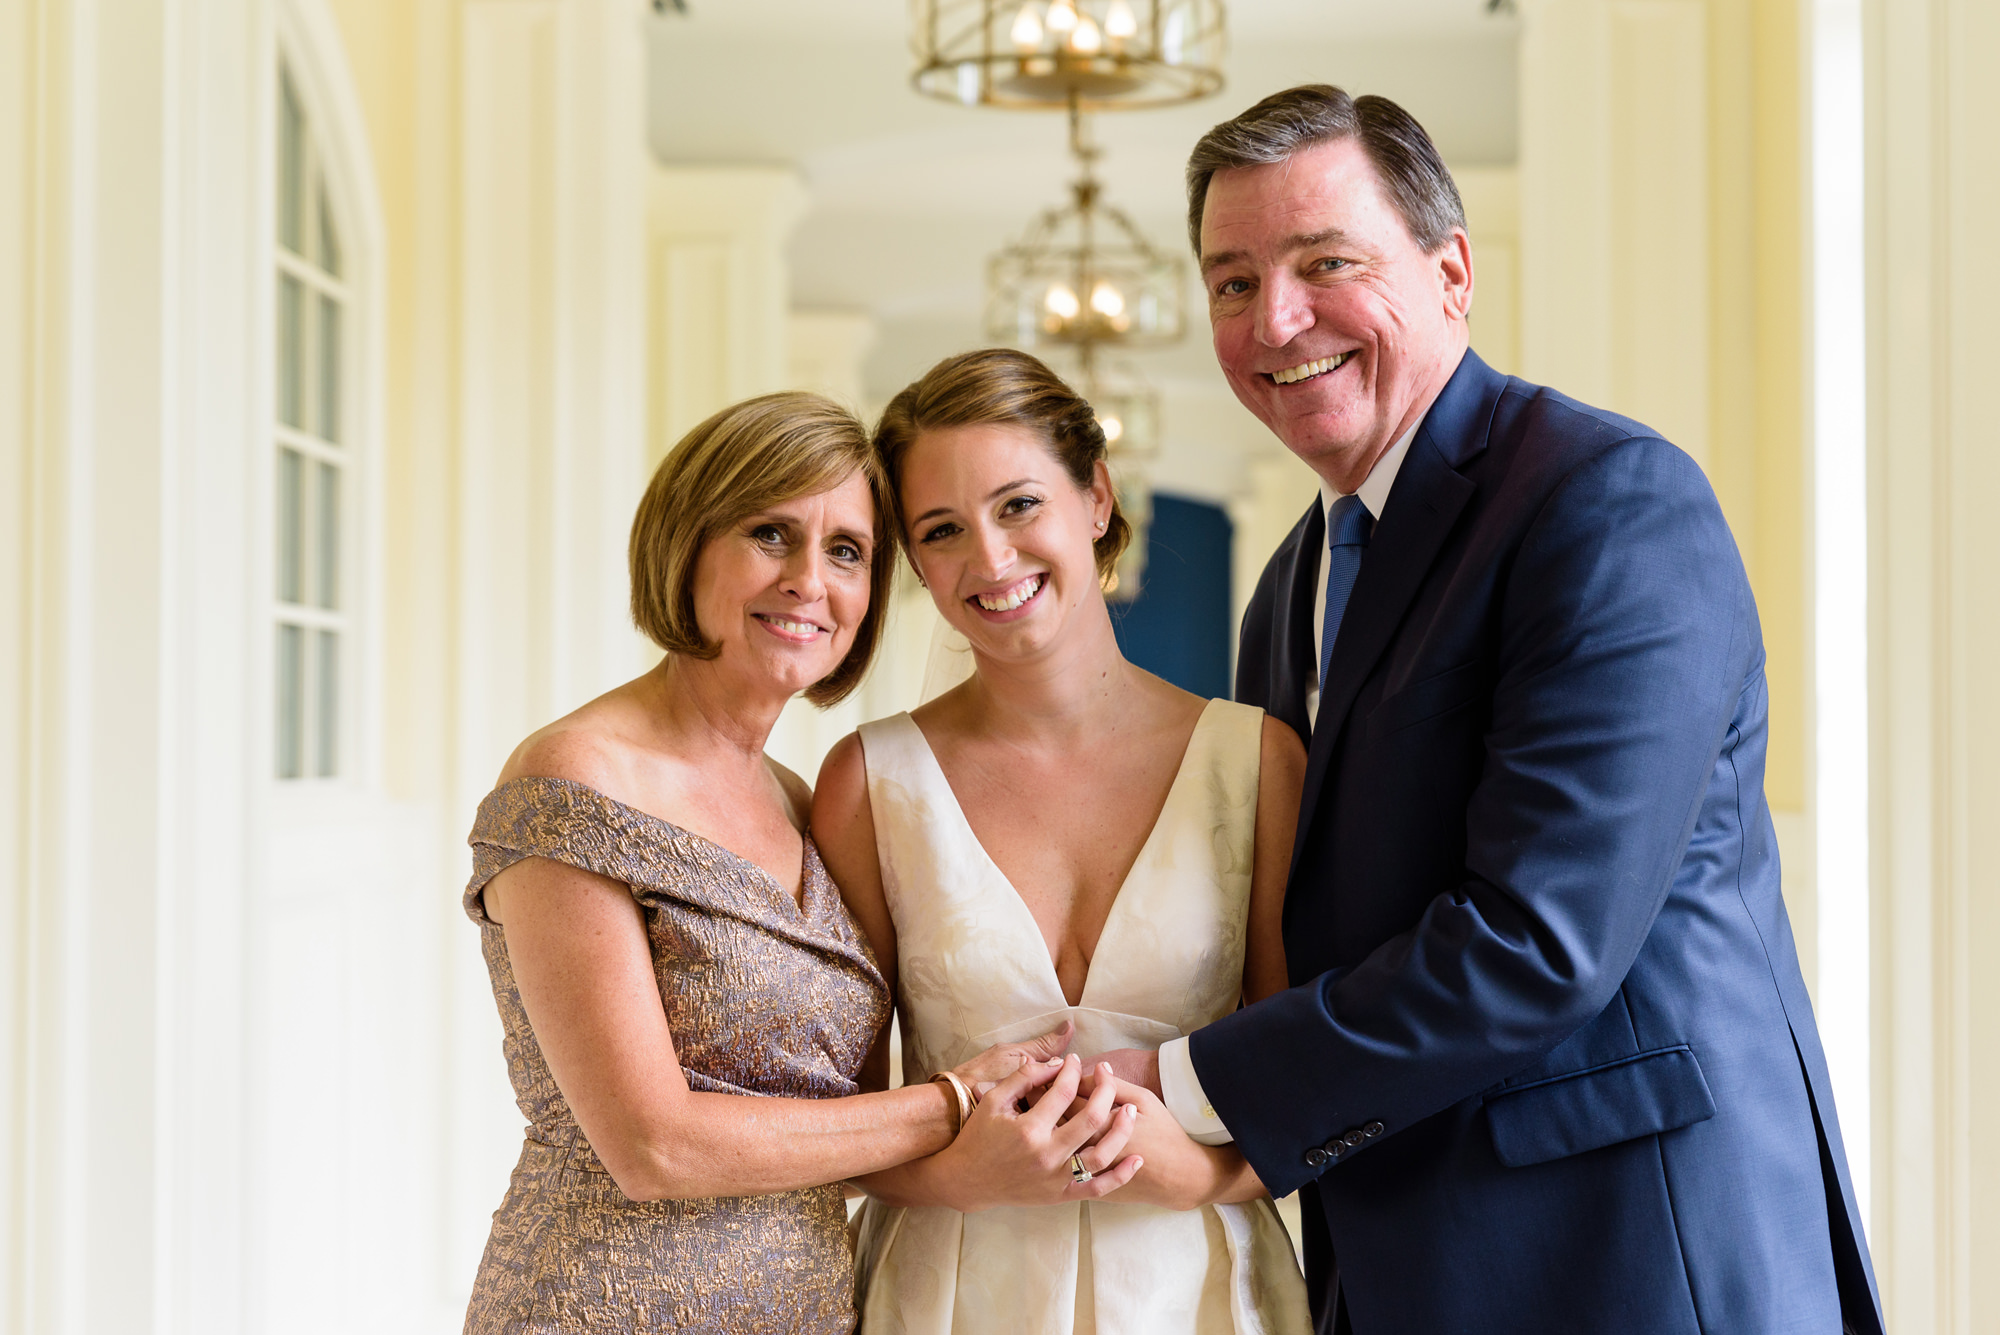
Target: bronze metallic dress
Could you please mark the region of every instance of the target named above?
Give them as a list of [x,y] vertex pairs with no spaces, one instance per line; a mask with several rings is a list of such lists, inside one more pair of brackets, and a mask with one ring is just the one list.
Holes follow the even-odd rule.
[[848,1332],[854,1326],[853,1271],[842,1188],[831,1185],[761,1196],[634,1203],[621,1192],[592,1151],[549,1072],[521,1002],[501,929],[484,916],[482,889],[499,871],[528,856],[548,858],[626,883],[643,911],[662,1002],[688,1085],[696,1091],[801,1098],[849,1096],[871,1040],[888,1017],[888,996],[879,970],[807,836],[803,872],[803,906],[760,868],[708,840],[568,780],[524,777],[503,784],[482,802],[471,834],[476,866],[463,903],[481,930],[483,950],[505,1031],[504,1049],[518,1105],[529,1121],[523,1151],[494,1222],[467,1313],[467,1335],[521,1335],[581,1331]]

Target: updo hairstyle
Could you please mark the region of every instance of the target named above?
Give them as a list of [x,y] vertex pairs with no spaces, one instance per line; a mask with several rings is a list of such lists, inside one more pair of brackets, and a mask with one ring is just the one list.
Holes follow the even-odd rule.
[[694,580],[700,553],[709,541],[742,520],[796,498],[830,490],[858,471],[867,481],[875,508],[869,608],[842,663],[803,693],[810,702],[822,708],[842,700],[860,683],[881,638],[894,567],[888,489],[862,423],[831,399],[805,392],[783,392],[754,398],[721,410],[691,430],[663,459],[648,485],[635,516],[628,545],[632,614],[635,625],[665,652],[708,660],[720,654],[721,644],[707,640],[696,621]]
[[[875,429],[874,446],[887,482],[898,533],[907,535],[907,523],[901,507],[900,480],[902,462],[921,432],[975,425],[1013,425],[1035,432],[1079,489],[1088,489],[1094,481],[1094,466],[1107,457],[1107,441],[1092,406],[1038,358],[1010,348],[990,348],[948,357],[891,399]],[[1094,559],[1101,585],[1108,591],[1115,587],[1117,564],[1133,535],[1114,494],[1105,531],[1094,540]]]

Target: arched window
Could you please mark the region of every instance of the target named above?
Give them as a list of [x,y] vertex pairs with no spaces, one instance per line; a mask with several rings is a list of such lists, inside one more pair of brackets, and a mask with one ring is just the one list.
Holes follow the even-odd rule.
[[274,472],[275,775],[282,780],[340,777],[347,769],[352,731],[353,589],[354,476],[352,436],[352,295],[343,261],[341,228],[315,140],[313,121],[289,69],[279,63],[276,190]]

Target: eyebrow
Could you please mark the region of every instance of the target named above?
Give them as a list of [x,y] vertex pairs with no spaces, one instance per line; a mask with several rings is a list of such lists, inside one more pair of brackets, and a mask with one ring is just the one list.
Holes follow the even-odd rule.
[[[1313,233],[1295,234],[1281,243],[1279,254],[1289,254],[1330,244],[1344,244],[1348,238],[1340,228],[1334,227]],[[1240,262],[1247,258],[1247,251],[1239,249],[1203,256],[1200,261],[1200,269],[1203,274],[1216,267]]]
[[[806,523],[798,514],[783,509],[772,509],[754,512],[739,522],[751,524],[764,523],[776,523],[804,529]],[[865,540],[872,545],[873,539],[872,530],[858,530],[834,524],[825,535],[829,538],[847,537],[853,540]]]
[[[1004,493],[1025,485],[1038,484],[1038,480],[1030,476],[1009,481],[991,491],[985,499],[990,501],[996,499]],[[933,518],[950,513],[950,507],[937,507],[918,516],[911,521],[912,527],[928,521]]]

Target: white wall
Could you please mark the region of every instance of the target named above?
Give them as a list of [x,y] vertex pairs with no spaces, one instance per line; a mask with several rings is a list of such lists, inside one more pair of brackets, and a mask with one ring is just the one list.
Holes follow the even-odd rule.
[[1990,963],[2000,947],[2000,712],[1992,689],[2000,659],[2000,610],[1992,575],[2000,566],[2000,437],[1988,392],[2000,354],[2000,260],[1986,235],[2000,210],[1999,12],[1984,0],[1867,0],[1862,9],[1865,78],[1867,273],[1872,822],[1869,837],[1875,934],[1875,1257],[1892,1331],[1969,1335],[2000,1325],[2000,1151],[2000,978]]
[[0,230],[0,337],[9,385],[0,414],[0,490],[9,499],[0,644],[6,737],[5,967],[12,1021],[0,1036],[1,1174],[10,1189],[0,1330],[127,1332],[174,1324],[233,1330],[241,1318],[241,1161],[211,1151],[243,1135],[243,937],[252,731],[243,714],[255,561],[247,525],[213,522],[242,512],[253,469],[247,386],[259,365],[242,317],[253,305],[256,204],[241,127],[254,124],[267,87],[254,56],[264,19],[255,4],[111,0],[91,6],[43,1],[7,7],[0,35],[8,75],[0,112],[0,194],[15,203]]
[[[0,1332],[453,1330],[518,1138],[484,972],[456,901],[472,804],[521,734],[644,665],[623,615],[623,536],[643,464],[643,157],[637,4],[618,0],[34,0],[0,10],[0,196],[0,319],[0,932]],[[270,774],[270,441],[273,106],[280,41],[306,94],[340,194],[359,332],[355,502],[363,507],[358,756],[342,782],[278,785]],[[420,51],[396,123],[370,122],[401,62]],[[387,208],[388,188],[414,139],[432,170]],[[416,46],[347,48],[370,23],[418,38]],[[449,663],[448,693],[421,679]]]
[[[706,411],[760,390],[807,382],[856,399],[880,312],[792,312],[792,224],[821,183],[780,167],[643,167],[637,0],[27,0],[0,8],[0,198],[0,376],[0,1035],[0,1332],[453,1329],[518,1139],[482,964],[456,901],[472,807],[518,737],[650,661],[623,615],[622,540],[647,462]],[[2000,452],[1982,403],[2000,281],[1981,229],[1996,212],[1996,15],[1980,0],[1867,0],[1869,381],[1875,1246],[1895,1330],[1987,1330],[2000,1298],[1980,1260],[2000,1233],[1996,997],[1981,958],[2000,941],[1992,821],[2000,724],[1981,686],[2000,648],[1990,597]],[[1799,312],[1784,283],[1801,231],[1784,204],[1792,10],[1775,0],[1525,0],[1518,220],[1505,168],[1460,170],[1481,269],[1474,342],[1492,361],[1655,421],[1691,448],[1715,476],[1764,602],[1776,709],[1803,708],[1780,660],[1804,641],[1783,619],[1804,602],[1803,461],[1784,454],[1801,414],[1782,330]],[[364,475],[375,495],[367,762],[345,787],[278,792],[268,773],[268,263],[271,70],[281,35],[314,51],[327,126],[361,188],[356,239],[379,337]],[[1164,470],[1193,492],[1234,497],[1240,598],[1314,484],[1207,375],[1198,332],[1162,388],[1189,451]],[[883,664],[849,706],[787,715],[772,750],[804,774],[853,722],[915,703],[935,618],[926,593],[903,580]],[[1811,916],[1795,844],[1810,835],[1796,725],[1772,759],[1795,916]],[[1663,248],[1714,278],[1682,288],[1641,262]],[[1706,132],[1671,134],[1646,108],[1684,106]],[[1733,107],[1756,102],[1757,135],[1736,138]]]

